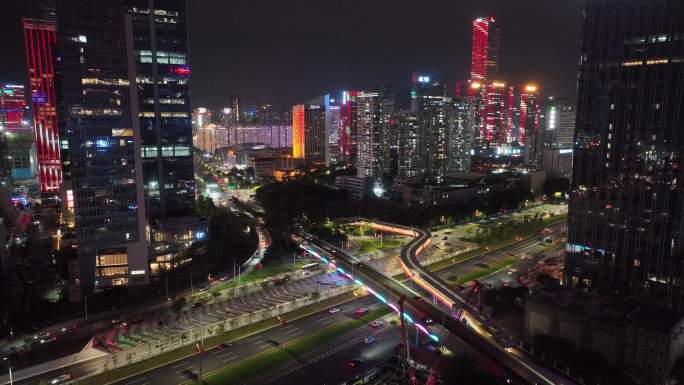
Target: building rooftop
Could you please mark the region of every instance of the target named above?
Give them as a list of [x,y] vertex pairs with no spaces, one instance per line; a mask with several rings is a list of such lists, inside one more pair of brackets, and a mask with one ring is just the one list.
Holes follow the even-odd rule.
[[631,301],[619,299],[588,293],[565,287],[558,287],[558,288],[542,290],[528,297],[528,301],[544,304],[560,309],[564,309],[576,314],[603,319],[611,319],[615,321],[623,321],[638,305]]
[[641,304],[632,313],[628,315],[627,319],[629,323],[652,330],[656,330],[667,333],[670,333],[675,326],[678,325],[684,316],[684,312],[674,310],[660,305],[652,304]]

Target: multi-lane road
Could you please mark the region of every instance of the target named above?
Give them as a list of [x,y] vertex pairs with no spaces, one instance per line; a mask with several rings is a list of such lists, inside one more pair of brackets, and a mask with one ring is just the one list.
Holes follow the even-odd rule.
[[[334,257],[345,270],[352,271],[352,265],[355,270],[354,276],[360,277],[364,282],[387,298],[394,292],[395,299],[402,295],[411,307],[416,308],[436,320],[442,320],[444,327],[465,342],[501,364],[527,382],[548,384],[561,383],[567,384],[572,383],[562,376],[551,373],[526,359],[511,354],[496,340],[480,334],[452,316],[452,307],[459,307],[462,303],[462,298],[442,280],[424,269],[416,257],[430,245],[431,234],[427,232],[391,224],[379,224],[378,229],[398,233],[402,233],[415,237],[402,250],[402,261],[407,273],[432,295],[440,299],[446,306],[434,305],[421,299],[418,293],[389,277],[362,263],[356,258],[329,244],[309,237],[310,245],[306,246],[328,257]],[[496,252],[511,252],[516,253],[521,249],[540,241],[534,238],[517,243]],[[486,252],[477,258],[485,258],[491,255]]]
[[[272,349],[279,349],[281,342],[285,344],[317,331],[347,320],[356,318],[356,310],[361,307],[374,308],[379,306],[373,298],[363,297],[345,303],[338,306],[339,312],[330,315],[327,309],[312,314],[289,322],[283,327],[277,326],[255,334],[244,337],[234,341],[228,341],[231,345],[225,348],[215,347],[206,350],[201,354],[196,354],[120,381],[116,382],[117,385],[182,384],[199,378],[200,358],[204,375],[213,371],[240,363],[241,361]],[[366,325],[359,324],[358,332],[362,335],[370,333]]]

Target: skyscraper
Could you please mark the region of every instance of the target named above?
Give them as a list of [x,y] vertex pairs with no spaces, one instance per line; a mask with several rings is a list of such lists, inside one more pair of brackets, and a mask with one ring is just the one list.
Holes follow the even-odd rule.
[[471,154],[474,138],[475,121],[474,117],[476,113],[470,97],[457,97],[450,100],[447,107],[448,143],[447,159],[449,172],[465,172],[470,171],[471,163]]
[[326,108],[329,103],[329,95],[325,95],[321,97],[313,99],[303,104],[293,106],[293,158],[303,159],[305,164],[309,165],[314,164],[324,164],[326,160],[326,149],[327,145],[326,128]]
[[484,81],[488,79],[496,79],[498,75],[499,47],[499,29],[494,17],[480,17],[473,20],[472,25],[473,29],[472,40],[471,69],[470,81]]
[[371,177],[378,178],[382,175],[383,145],[383,136],[381,131],[380,110],[380,95],[376,92],[358,92],[356,97],[357,107],[358,130],[357,133],[358,149],[357,172],[359,177]]
[[679,0],[596,0],[585,2],[583,42],[578,87],[576,138],[574,148],[571,201],[569,210],[567,254],[565,268],[565,279],[569,285],[619,295],[637,293],[680,309],[684,308],[684,232],[682,228],[682,214],[684,210],[684,191],[681,186],[682,176],[682,144],[684,140],[684,46],[684,8]]
[[539,120],[540,108],[538,98],[538,86],[531,84],[527,84],[521,88],[519,110],[519,118],[517,143],[525,147],[525,160],[527,165],[534,169],[541,167],[543,143],[543,133],[540,129],[539,124]]
[[58,123],[57,90],[55,86],[55,65],[57,37],[57,29],[54,21],[23,18],[23,26],[25,43],[26,59],[32,106],[40,191],[46,193],[58,193],[62,179],[60,152],[60,129]]
[[568,98],[556,97],[549,97],[540,103],[540,118],[539,122],[540,128],[543,132],[544,142],[544,149],[555,148],[561,148],[572,149],[574,138],[576,110],[576,102]]
[[86,294],[100,287],[123,285],[145,284],[148,279],[147,246],[145,236],[145,206],[141,152],[141,131],[136,88],[130,85],[136,83],[132,26],[130,18],[125,15],[123,1],[60,0],[57,4],[57,21],[59,32],[59,69],[62,96],[60,121],[64,182],[65,215],[73,218],[77,242],[80,289]]
[[543,137],[542,166],[546,172],[548,177],[564,177],[570,179],[572,172],[572,157],[575,126],[576,101],[564,98],[549,97],[542,102],[540,106],[540,113],[539,124]]
[[442,183],[445,177],[450,171],[450,140],[448,120],[447,116],[450,108],[451,99],[446,96],[446,88],[444,84],[434,80],[428,75],[414,73],[412,78],[413,84],[411,93],[412,103],[412,110],[417,114],[420,131],[422,145],[420,149],[421,156],[425,169],[425,177],[431,183]]
[[340,154],[339,144],[340,124],[340,108],[339,104],[340,100],[339,97],[328,97],[325,112],[325,121],[327,145],[325,151],[325,161],[328,166],[338,163]]
[[342,91],[342,99],[340,105],[340,124],[339,145],[340,153],[339,162],[345,164],[355,166],[357,165],[358,147],[358,126],[357,103],[357,97],[358,91],[352,90]]
[[192,215],[194,211],[194,170],[192,152],[192,132],[189,76],[190,72],[188,53],[186,13],[186,0],[124,0],[125,14],[130,15],[134,65],[130,70],[134,72],[138,92],[137,99],[141,131],[143,166],[143,176],[149,223],[154,226],[157,219]]
[[399,133],[398,138],[398,176],[404,178],[411,178],[424,175],[425,171],[425,166],[423,162],[423,153],[422,148],[423,144],[423,140],[418,118],[416,113],[409,111],[400,111],[397,116]]

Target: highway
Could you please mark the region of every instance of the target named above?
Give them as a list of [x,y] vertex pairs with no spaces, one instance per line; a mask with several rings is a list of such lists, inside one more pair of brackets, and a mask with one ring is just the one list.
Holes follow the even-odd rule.
[[[449,287],[443,280],[424,269],[418,260],[418,256],[430,243],[431,234],[425,231],[384,223],[375,222],[378,230],[404,234],[415,237],[401,250],[402,264],[407,274],[422,287],[448,307],[431,304],[419,297],[419,293],[384,275],[334,246],[308,236],[309,245],[306,246],[311,250],[323,252],[325,256],[334,258],[338,266],[342,266],[356,278],[357,276],[365,283],[387,298],[390,303],[394,303],[399,297],[404,296],[409,305],[437,321],[442,320],[444,327],[466,343],[502,365],[528,383],[537,384],[572,384],[573,382],[545,369],[523,355],[509,353],[510,347],[503,347],[484,331],[482,335],[462,321],[455,319],[449,307],[459,307],[463,299]],[[514,244],[496,252],[507,251],[514,252],[539,241],[539,237],[535,237]]]
[[[449,317],[445,326],[450,331],[469,344],[501,364],[527,382],[535,384],[561,384],[565,385],[574,384],[572,380],[545,368],[513,347],[503,346],[493,336],[476,325],[477,321],[472,317],[467,317],[468,324]],[[430,233],[426,231],[397,226],[401,232],[414,231],[417,236],[406,245],[401,254],[402,263],[408,276],[447,306],[458,307],[462,305],[463,299],[445,282],[437,275],[422,266],[418,258],[422,250],[430,244]],[[485,254],[483,256],[497,252],[506,251],[516,253],[540,241],[546,235],[541,235],[517,242],[508,247]],[[423,301],[423,307],[428,312],[444,313],[449,311],[440,306],[436,306]],[[559,225],[552,229],[558,229],[564,225]],[[393,226],[389,224],[380,225]]]
[[[338,306],[340,312],[330,315],[326,309],[289,322],[283,327],[276,327],[232,341],[230,347],[224,348],[213,347],[204,351],[202,355],[202,370],[205,375],[212,371],[237,364],[246,359],[263,352],[280,347],[281,341],[286,344],[314,332],[347,320],[356,318],[355,310],[363,306],[371,309],[379,307],[374,298],[366,296],[345,303]],[[180,384],[198,379],[200,367],[200,355],[196,354],[114,383],[118,385]],[[365,335],[369,334],[369,329],[362,325],[355,333]]]

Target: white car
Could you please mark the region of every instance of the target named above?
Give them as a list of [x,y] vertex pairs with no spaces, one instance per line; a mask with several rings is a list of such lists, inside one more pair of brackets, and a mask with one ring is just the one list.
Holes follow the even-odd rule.
[[376,341],[376,338],[372,337],[366,337],[363,341],[364,344],[371,344]]
[[370,325],[370,326],[375,328],[379,327],[383,325],[383,322],[380,320],[375,320],[377,321],[373,321]]
[[334,314],[340,311],[340,309],[336,307],[332,308],[331,307],[328,311],[329,314]]
[[49,382],[51,385],[62,384],[72,379],[72,375],[69,373],[67,373],[53,379]]

